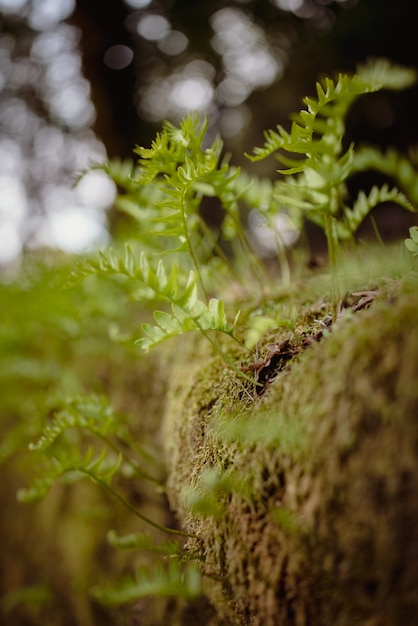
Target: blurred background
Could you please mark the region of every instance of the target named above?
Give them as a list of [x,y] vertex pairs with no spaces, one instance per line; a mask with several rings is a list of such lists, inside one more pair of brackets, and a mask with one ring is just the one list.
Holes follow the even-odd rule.
[[[262,130],[287,123],[289,113],[301,109],[301,97],[313,93],[315,82],[320,75],[355,70],[356,64],[372,56],[383,56],[407,66],[418,66],[418,52],[411,0],[193,0],[0,0],[0,265],[17,263],[23,250],[46,246],[79,253],[108,240],[115,186],[104,174],[93,170],[77,185],[73,184],[81,171],[107,158],[132,158],[134,145],[148,146],[164,119],[176,122],[190,110],[208,115],[211,133],[220,132],[234,162],[258,173],[274,175],[275,162],[252,165],[242,155],[263,141]],[[418,142],[417,114],[418,88],[401,93],[380,93],[361,100],[349,116],[349,137],[403,149]]]

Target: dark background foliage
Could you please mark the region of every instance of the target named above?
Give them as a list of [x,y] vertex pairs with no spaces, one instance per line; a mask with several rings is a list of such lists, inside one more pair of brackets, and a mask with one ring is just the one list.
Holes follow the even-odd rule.
[[[354,71],[357,64],[372,56],[385,56],[398,63],[409,65],[418,65],[418,53],[414,44],[413,22],[410,2],[379,0],[351,2],[314,1],[304,2],[276,2],[265,0],[226,2],[181,0],[149,3],[144,9],[133,11],[118,0],[111,0],[99,9],[96,0],[78,0],[75,11],[70,19],[82,30],[81,44],[85,74],[92,86],[92,97],[97,110],[96,127],[111,156],[127,156],[131,154],[133,141],[149,142],[160,125],[160,119],[141,105],[141,92],[154,76],[168,77],[191,59],[202,59],[213,67],[212,84],[218,90],[212,107],[206,106],[214,117],[213,124],[222,121],[222,113],[231,106],[227,99],[219,95],[219,86],[228,75],[227,62],[213,41],[213,16],[227,7],[261,28],[265,36],[264,44],[271,54],[279,56],[282,66],[270,84],[261,89],[248,89],[248,97],[242,101],[249,109],[250,116],[238,138],[246,147],[260,137],[260,130],[285,122],[289,113],[300,108],[300,99],[313,90],[314,82],[320,74],[332,74],[338,71]],[[408,93],[391,102],[384,95],[366,106],[361,137],[389,144],[395,143],[406,148],[414,139],[414,130],[410,127],[416,100]],[[166,55],[157,44],[138,35],[134,27],[143,17],[143,13],[164,16],[172,28],[184,33],[188,40],[187,48],[178,55]],[[118,71],[105,65],[102,60],[106,52],[116,42],[134,50],[133,60],[128,67]],[[171,109],[171,117],[179,116],[174,105]],[[241,68],[245,83],[245,67]],[[167,87],[167,99],[171,95]]]

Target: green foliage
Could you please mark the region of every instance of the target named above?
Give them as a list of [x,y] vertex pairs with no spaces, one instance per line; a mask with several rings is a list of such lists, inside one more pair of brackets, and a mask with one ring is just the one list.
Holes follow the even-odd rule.
[[64,477],[68,482],[72,482],[81,478],[87,477],[97,483],[110,487],[112,479],[119,469],[122,461],[122,456],[109,455],[104,448],[99,455],[95,455],[91,447],[87,451],[83,456],[77,448],[72,448],[64,452],[60,451],[59,455],[53,457],[51,465],[42,477],[35,479],[31,487],[18,490],[18,500],[22,502],[32,502],[44,498],[51,488],[57,481],[59,477]]
[[[333,280],[334,318],[336,313],[338,294],[337,263],[338,245],[340,241],[352,239],[360,224],[376,205],[388,201],[395,202],[409,210],[415,210],[412,204],[402,192],[396,189],[389,190],[388,186],[374,187],[368,195],[361,192],[350,208],[346,203],[347,189],[346,184],[350,176],[359,169],[359,160],[355,168],[355,151],[353,143],[345,148],[344,140],[346,115],[358,96],[384,89],[405,89],[416,81],[415,70],[399,67],[382,59],[372,61],[359,67],[355,75],[339,74],[337,81],[327,77],[316,85],[316,98],[306,97],[303,101],[307,107],[294,116],[290,132],[280,126],[265,133],[265,143],[263,148],[255,148],[253,155],[246,155],[254,162],[274,155],[285,167],[277,171],[283,175],[293,177],[285,182],[280,181],[276,184],[274,193],[276,200],[283,206],[298,210],[324,230],[327,238],[330,264]],[[370,155],[377,169],[385,170],[385,158],[377,150]],[[391,174],[399,171],[402,167],[392,167]],[[363,165],[367,160],[363,154]]]
[[44,585],[33,585],[35,586],[24,587],[11,591],[2,599],[1,606],[3,613],[8,614],[12,612],[18,605],[25,604],[33,607],[37,607],[50,604],[51,598],[51,590]]
[[77,427],[85,429],[94,435],[104,437],[110,434],[115,434],[123,429],[123,421],[118,419],[113,408],[105,397],[99,397],[94,395],[89,397],[78,397],[71,399],[66,399],[61,409],[55,411],[54,420],[46,425],[40,438],[36,443],[30,443],[29,450],[44,450],[52,445],[55,440],[69,428]]
[[108,532],[108,542],[113,547],[123,549],[136,549],[147,550],[157,554],[168,556],[180,555],[181,550],[180,543],[177,541],[168,540],[161,544],[155,544],[154,540],[151,534],[147,533],[133,533],[123,536],[118,536],[114,530]]
[[193,330],[199,330],[203,333],[212,330],[218,331],[230,336],[235,339],[234,331],[239,315],[238,311],[232,324],[228,323],[223,302],[215,298],[211,298],[207,305],[202,301],[198,299],[198,278],[194,270],[189,271],[187,277],[179,271],[179,266],[173,264],[168,272],[161,258],[154,269],[142,251],[137,262],[130,246],[125,246],[125,258],[118,258],[112,252],[108,254],[100,253],[97,261],[88,261],[79,268],[75,275],[85,276],[92,273],[111,274],[121,274],[135,281],[135,294],[136,298],[148,299],[165,302],[171,304],[172,313],[156,310],[153,315],[156,325],[145,323],[141,326],[144,336],[136,342],[145,352],[165,340]]
[[353,174],[370,170],[375,170],[390,177],[409,199],[414,205],[418,205],[418,179],[417,175],[418,165],[418,155],[416,149],[410,148],[406,155],[400,153],[396,148],[392,147],[383,152],[372,146],[368,146],[364,145],[355,150],[352,171]]
[[407,249],[411,252],[414,257],[418,257],[418,227],[414,226],[409,229],[410,237],[406,239],[405,240],[405,245]]
[[129,603],[147,596],[163,596],[192,599],[198,597],[202,592],[201,575],[196,566],[189,564],[183,565],[176,559],[170,559],[168,566],[158,563],[152,571],[147,568],[141,568],[135,577],[127,577],[121,580],[117,585],[97,587],[92,590],[94,597],[101,603],[108,605],[117,605]]
[[[333,283],[334,314],[338,298],[337,265],[341,243],[354,240],[357,229],[373,208],[384,202],[396,203],[411,212],[418,199],[416,180],[417,159],[389,149],[385,154],[374,148],[348,145],[345,139],[346,115],[358,97],[383,89],[404,89],[413,83],[416,73],[381,60],[360,67],[355,75],[340,74],[335,81],[327,77],[316,84],[316,96],[304,98],[305,108],[295,115],[289,130],[281,126],[266,132],[264,147],[254,149],[251,162],[275,155],[281,164],[279,181],[261,179],[230,165],[219,136],[209,141],[208,122],[190,114],[177,127],[167,121],[149,148],[137,147],[138,163],[112,162],[100,166],[121,189],[115,206],[129,218],[130,229],[111,248],[80,261],[75,269],[47,268],[28,263],[16,281],[1,285],[0,366],[3,421],[0,461],[6,462],[18,453],[31,482],[17,493],[20,502],[33,502],[47,496],[54,485],[76,484],[87,478],[139,521],[164,533],[190,537],[187,533],[167,527],[135,505],[131,485],[149,486],[155,492],[164,490],[161,463],[139,433],[136,386],[132,415],[115,409],[112,393],[115,387],[124,390],[125,377],[132,375],[136,384],[146,388],[155,375],[146,364],[136,371],[142,355],[167,340],[195,330],[203,334],[222,358],[254,390],[254,380],[237,365],[241,357],[279,327],[294,331],[298,317],[290,304],[267,309],[262,296],[272,295],[272,278],[250,244],[244,215],[255,209],[272,228],[279,213],[284,212],[299,230],[307,217],[326,232]],[[140,568],[136,577],[125,578],[115,585],[95,588],[93,596],[103,604],[119,605],[151,594],[192,598],[203,592],[201,576],[179,541],[155,541],[153,535],[137,530],[123,536],[109,531],[108,542],[115,549],[145,552],[152,565]],[[276,412],[265,413],[256,425],[245,415],[221,421],[218,434],[225,446],[242,443],[283,452],[296,451],[305,445],[305,433],[296,419],[291,424]],[[193,489],[184,494],[191,515],[222,515],[232,494],[254,499],[249,478],[230,469],[226,471],[209,470],[198,478]],[[350,200],[347,183],[353,174],[373,168],[391,178],[398,187],[384,183]],[[253,313],[228,312],[222,295],[235,289],[241,294],[258,292]],[[291,512],[280,508],[271,515],[284,529],[299,532]],[[404,244],[413,255],[418,256],[418,229],[414,226]],[[277,239],[281,276],[291,276],[282,242]],[[226,352],[220,339],[225,336],[237,350]],[[213,207],[221,217],[216,221],[205,217]]]
[[158,326],[154,326],[146,323],[142,324],[142,330],[146,337],[138,340],[136,344],[146,351],[166,339],[193,330],[199,330],[204,334],[210,330],[215,330],[226,334],[233,337],[233,332],[238,319],[239,313],[236,316],[232,326],[229,325],[226,317],[224,305],[222,301],[212,298],[207,306],[196,298],[195,291],[190,294],[190,298],[186,301],[183,301],[181,305],[175,302],[172,303],[173,315],[163,311],[155,311],[153,316]]
[[290,160],[281,152],[276,156],[286,167],[280,173],[289,174],[307,172],[308,177],[318,178],[318,189],[326,189],[327,184],[339,184],[346,179],[350,170],[354,147],[351,145],[344,151],[342,139],[345,131],[345,118],[351,106],[359,96],[385,88],[390,89],[403,89],[413,84],[416,79],[415,71],[392,65],[384,60],[374,60],[360,67],[355,75],[339,74],[337,81],[327,77],[316,85],[317,98],[307,97],[303,99],[306,109],[302,109],[295,117],[289,132],[279,125],[276,131],[270,130],[265,133],[266,142],[263,148],[255,148],[253,156],[247,155],[252,161],[261,160],[280,151],[292,154],[294,159],[298,154],[303,156],[297,161]]
[[[375,206],[384,202],[396,203],[410,211],[415,210],[411,200],[416,198],[413,173],[404,158],[391,151],[385,155],[372,148],[358,152],[353,144],[347,146],[345,140],[345,119],[352,105],[360,96],[383,89],[404,89],[413,84],[416,78],[414,70],[394,65],[383,59],[375,59],[359,67],[355,75],[339,74],[336,80],[327,77],[316,83],[316,97],[306,97],[303,101],[305,108],[295,115],[289,132],[282,126],[266,131],[264,148],[255,148],[249,159],[255,161],[274,155],[284,166],[278,171],[286,177],[277,181],[261,180],[229,165],[227,157],[222,158],[222,143],[218,136],[206,149],[207,120],[201,123],[196,115],[190,115],[177,127],[167,121],[149,148],[137,147],[138,165],[125,180],[127,164],[106,165],[107,169],[119,185],[125,186],[125,209],[141,226],[140,242],[144,249],[175,254],[173,282],[186,275],[191,270],[201,298],[207,305],[214,274],[217,280],[237,280],[247,285],[247,269],[264,287],[270,283],[265,271],[256,259],[241,221],[241,206],[257,209],[271,228],[278,213],[283,211],[288,214],[296,229],[301,227],[305,216],[323,229],[327,237],[331,270],[334,307],[338,298],[337,263],[340,242],[352,240],[359,226]],[[347,203],[347,182],[352,175],[366,168],[377,169],[399,182],[403,191],[389,185],[375,186],[367,193],[360,191],[357,198]],[[140,344],[146,349],[167,338],[191,329],[200,328],[198,324],[186,323],[171,314],[165,316],[158,313],[157,326],[143,328],[146,336]],[[219,232],[207,227],[200,207],[205,197],[218,200],[225,213]],[[289,275],[287,260],[278,236],[278,256],[284,275]],[[232,254],[227,259],[221,241],[232,244]],[[225,325],[213,323],[202,330],[217,329],[225,333]],[[107,271],[102,257],[100,270]],[[173,302],[173,294],[167,294],[169,302]],[[165,245],[157,244],[163,238]]]

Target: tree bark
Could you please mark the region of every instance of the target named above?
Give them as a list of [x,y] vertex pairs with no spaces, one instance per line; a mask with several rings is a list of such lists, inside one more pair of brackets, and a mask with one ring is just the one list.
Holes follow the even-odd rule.
[[[414,625],[418,619],[418,299],[415,289],[409,293],[400,292],[336,324],[331,332],[295,356],[261,397],[250,397],[246,383],[232,377],[215,355],[209,359],[206,347],[200,338],[192,337],[174,366],[165,420],[164,438],[169,470],[168,492],[171,504],[186,528],[199,537],[189,545],[203,555],[202,571],[208,576],[211,599],[217,609],[211,625],[291,626]],[[194,506],[199,499],[209,507],[205,514]]]

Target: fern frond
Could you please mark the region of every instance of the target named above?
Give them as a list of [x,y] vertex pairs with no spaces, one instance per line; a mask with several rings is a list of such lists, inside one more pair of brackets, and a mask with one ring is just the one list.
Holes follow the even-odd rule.
[[[208,125],[207,119],[200,121],[199,116],[190,114],[181,121],[179,129],[168,121],[164,122],[162,130],[152,142],[151,148],[136,146],[135,153],[139,155],[139,174],[135,182],[141,185],[151,184],[157,177],[174,175],[180,165],[185,163],[187,159],[203,155],[202,144]],[[214,152],[219,151],[219,138],[211,147]]]
[[249,208],[262,209],[266,209],[271,206],[273,193],[273,184],[270,178],[259,178],[237,168],[230,168],[230,173],[234,175],[233,190],[235,197],[245,203]]
[[87,477],[93,481],[110,487],[111,481],[114,476],[118,471],[122,461],[122,454],[117,455],[105,449],[96,457],[91,446],[83,457],[77,449],[67,450],[52,458],[50,466],[45,471],[45,475],[34,480],[31,487],[20,489],[17,495],[19,501],[24,502],[30,502],[44,498],[51,488],[54,483],[60,478],[64,478],[68,481],[72,481]]
[[138,339],[136,342],[145,352],[165,340],[192,330],[199,330],[203,332],[214,330],[222,332],[232,337],[238,318],[237,314],[232,325],[228,324],[223,301],[213,298],[207,304],[198,299],[198,277],[191,269],[188,275],[186,284],[182,284],[185,278],[184,273],[180,275],[178,266],[172,265],[168,272],[164,263],[160,258],[156,268],[150,264],[144,253],[140,254],[138,262],[129,246],[125,246],[125,258],[116,257],[111,251],[106,254],[101,251],[97,260],[86,262],[78,271],[84,275],[92,273],[111,274],[122,274],[141,284],[141,297],[170,303],[172,312],[158,311],[153,312],[156,325],[143,323],[141,327],[145,337]]
[[401,66],[393,63],[387,59],[381,58],[371,58],[364,64],[359,65],[357,69],[357,74],[360,81],[361,81],[372,90],[378,90],[384,88],[392,90],[401,90],[412,86],[417,81],[417,73],[415,68]]
[[418,205],[418,168],[409,155],[407,156],[400,153],[393,147],[383,152],[377,148],[370,146],[361,146],[355,152],[352,167],[352,173],[373,170],[383,173],[392,178],[397,185],[410,199],[414,203]]
[[[301,110],[295,117],[289,134],[282,126],[278,126],[276,131],[270,130],[265,132],[265,143],[263,148],[255,148],[253,155],[245,155],[252,161],[257,161],[268,157],[276,152],[282,150],[293,153],[306,155],[305,165],[309,162],[312,154],[331,154],[338,155],[341,151],[341,138],[344,132],[344,119],[348,110],[356,99],[360,96],[383,88],[394,89],[400,89],[411,85],[416,79],[416,74],[414,70],[392,65],[387,60],[370,60],[367,64],[358,67],[355,75],[340,74],[335,82],[327,76],[323,81],[316,84],[316,92],[317,98],[307,97],[303,99],[306,109]],[[294,167],[289,170],[283,170],[282,173],[292,174],[303,170],[303,161],[299,167]],[[321,135],[315,139],[315,133]]]
[[178,555],[181,551],[180,543],[178,541],[168,540],[161,544],[156,544],[151,534],[147,533],[134,533],[123,536],[118,536],[115,531],[112,530],[108,532],[107,539],[110,545],[115,548],[127,550],[128,549],[138,549],[150,551],[157,554],[169,556]]
[[29,445],[29,450],[44,450],[50,447],[55,440],[64,432],[70,428],[79,427],[93,434],[103,437],[120,431],[120,422],[115,414],[114,410],[106,398],[94,395],[87,397],[77,397],[65,401],[63,407],[57,411],[52,423],[47,424],[43,431],[42,435],[37,442]]
[[122,275],[134,281],[136,286],[139,290],[140,297],[145,300],[157,300],[168,301],[175,300],[183,287],[184,279],[184,273],[180,273],[178,264],[172,263],[168,270],[161,258],[155,267],[150,263],[145,252],[140,252],[138,259],[130,246],[126,243],[124,257],[117,256],[112,249],[106,252],[100,251],[95,259],[89,259],[79,264],[77,268],[72,274],[70,279],[84,278],[90,275]]
[[218,299],[212,298],[207,305],[196,299],[196,290],[191,290],[189,299],[172,303],[172,314],[161,311],[154,312],[155,325],[144,323],[141,328],[145,336],[137,340],[136,344],[145,351],[149,351],[153,347],[170,338],[195,330],[199,330],[204,333],[211,330],[218,331],[233,337],[234,330],[238,320],[238,314],[232,325],[229,325],[226,317],[224,303]]
[[198,597],[202,592],[202,582],[200,573],[196,566],[189,564],[181,565],[177,559],[171,559],[166,567],[160,563],[152,568],[141,568],[135,577],[126,577],[113,586],[107,586],[97,587],[92,590],[92,594],[97,601],[105,605],[118,605],[130,603],[147,596],[180,597],[191,599]]
[[361,190],[351,208],[345,208],[344,213],[344,220],[335,224],[338,236],[342,240],[351,238],[365,218],[373,208],[380,204],[387,202],[396,203],[408,211],[415,212],[415,208],[404,194],[396,188],[391,188],[386,184],[380,187],[374,185],[368,195]]

